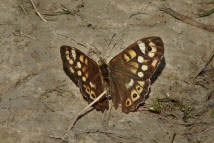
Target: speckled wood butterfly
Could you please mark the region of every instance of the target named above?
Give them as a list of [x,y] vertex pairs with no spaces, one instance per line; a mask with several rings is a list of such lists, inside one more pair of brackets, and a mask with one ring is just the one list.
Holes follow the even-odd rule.
[[[162,40],[158,37],[149,37],[138,40],[124,50],[116,56],[107,64],[101,57],[98,64],[79,50],[73,47],[66,46],[62,46],[60,50],[63,63],[63,67],[65,72],[75,84],[79,87],[84,99],[89,103],[90,103],[94,100],[106,89],[108,90],[108,95],[111,95],[111,99],[116,110],[121,103],[123,113],[128,113],[137,109],[140,104],[144,104],[145,100],[149,93],[151,83],[151,79],[162,59],[164,54],[164,45]],[[109,100],[106,94],[102,99],[92,106],[98,111],[102,111],[108,110],[109,106]]]

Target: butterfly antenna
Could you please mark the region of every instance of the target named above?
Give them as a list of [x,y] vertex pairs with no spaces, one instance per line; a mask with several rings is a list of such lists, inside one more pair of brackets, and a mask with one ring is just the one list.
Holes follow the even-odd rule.
[[111,44],[111,43],[113,40],[113,39],[116,35],[116,33],[114,33],[111,38],[108,44],[107,49],[108,49]]
[[70,39],[76,43],[76,44],[81,46],[87,49],[88,50],[89,50],[88,46],[86,46],[87,43],[80,42],[72,38]]
[[88,54],[91,54],[92,53],[98,56],[99,57],[101,57],[101,53],[99,49],[94,45],[90,44],[91,47],[94,47],[92,48],[90,48]]
[[98,48],[95,48],[97,47],[91,44],[80,42],[72,38],[70,39],[76,43],[76,44],[81,46],[87,49],[88,50],[88,54],[91,54],[92,53],[100,56],[101,54],[101,53],[97,51],[99,51]]
[[[114,49],[119,43],[120,42],[122,42],[123,45],[123,41],[122,38],[124,34],[125,36],[125,32],[123,32],[127,30],[126,29],[127,29],[129,24],[128,23],[129,19],[127,19],[124,25],[125,25],[125,29],[121,31],[122,32],[118,32],[117,36],[119,34],[118,38],[119,36],[119,40],[116,42],[115,42],[113,46],[110,50]],[[117,35],[115,34],[113,34],[112,39]],[[108,57],[109,57],[109,56],[108,55]]]
[[92,102],[78,113],[75,117],[73,121],[68,128],[66,133],[64,134],[66,134],[73,128],[74,128],[75,125],[79,118],[84,114],[93,108],[92,106],[98,102],[107,92],[107,90],[104,91]]
[[[111,44],[113,40],[113,39],[116,35],[116,34],[115,32],[112,36],[112,38],[111,38],[109,43],[107,47],[108,49]],[[110,51],[115,48],[118,43],[119,42],[115,42],[114,45],[108,50]],[[111,55],[107,55],[107,58],[111,57],[109,56]]]

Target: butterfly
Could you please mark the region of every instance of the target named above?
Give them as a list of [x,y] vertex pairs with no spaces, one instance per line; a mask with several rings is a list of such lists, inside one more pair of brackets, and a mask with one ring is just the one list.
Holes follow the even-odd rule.
[[92,106],[98,111],[104,111],[109,109],[109,94],[113,104],[116,110],[120,104],[122,108],[122,112],[127,113],[138,110],[139,105],[144,104],[147,97],[150,91],[151,79],[157,69],[163,58],[164,54],[164,46],[163,42],[160,37],[147,37],[136,41],[110,60],[108,65],[104,59],[100,58],[98,64],[81,51],[74,47],[66,46],[61,46],[60,50],[63,66],[64,71],[67,75],[79,88],[82,95],[85,100],[90,103],[96,99],[105,89],[109,92],[95,104]]

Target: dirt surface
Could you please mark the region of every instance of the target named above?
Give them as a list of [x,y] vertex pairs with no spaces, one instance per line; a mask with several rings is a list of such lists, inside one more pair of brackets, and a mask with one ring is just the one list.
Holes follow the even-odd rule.
[[[44,22],[35,12],[30,0],[19,1],[15,0],[2,0],[0,6],[0,143],[60,143],[64,142],[77,143],[111,143],[118,142],[161,143],[214,143],[214,81],[213,62],[193,81],[191,77],[206,64],[210,55],[214,48],[214,33],[186,24],[159,10],[162,4],[166,4],[177,12],[193,18],[205,24],[213,24],[214,15],[200,18],[196,18],[197,14],[214,7],[213,1],[203,0],[168,0],[164,1],[160,0],[95,0],[91,1],[69,0],[34,0],[35,6],[48,22]],[[87,105],[78,89],[64,73],[62,67],[62,63],[59,50],[62,45],[74,46],[88,54],[96,61],[98,56],[89,51],[100,50],[102,55],[110,59],[138,39],[150,36],[159,36],[163,39],[165,46],[165,55],[166,65],[162,72],[152,86],[150,96],[145,105],[136,112],[125,114],[121,112],[121,107],[117,110],[112,109],[110,114],[103,114],[94,110],[82,117],[66,138],[62,138],[75,115]],[[112,41],[111,48],[116,42],[116,47],[110,50],[106,50],[110,39],[115,33],[116,35]],[[106,115],[110,115],[108,127],[104,129]],[[77,42],[87,45],[88,49],[82,46]]]

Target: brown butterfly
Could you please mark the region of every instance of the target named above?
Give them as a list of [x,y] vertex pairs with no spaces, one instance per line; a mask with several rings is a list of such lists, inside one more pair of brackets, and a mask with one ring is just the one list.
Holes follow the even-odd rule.
[[[60,50],[63,63],[63,67],[65,72],[75,84],[79,87],[84,99],[89,103],[96,99],[104,90],[108,89],[108,95],[110,95],[115,108],[116,110],[121,103],[123,113],[128,113],[131,111],[136,111],[140,104],[144,104],[145,100],[148,95],[150,91],[151,79],[162,59],[164,54],[164,45],[162,40],[158,37],[149,37],[138,40],[124,50],[116,56],[107,64],[104,59],[100,58],[99,65],[93,60],[87,56],[79,50],[73,47],[66,46],[62,46]],[[107,98],[107,93],[103,98],[96,103],[93,107],[97,110],[102,112],[109,109],[109,101]]]

